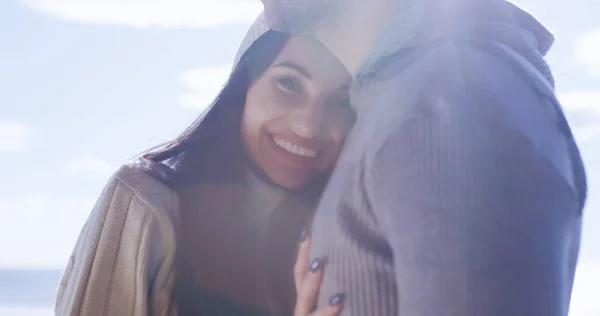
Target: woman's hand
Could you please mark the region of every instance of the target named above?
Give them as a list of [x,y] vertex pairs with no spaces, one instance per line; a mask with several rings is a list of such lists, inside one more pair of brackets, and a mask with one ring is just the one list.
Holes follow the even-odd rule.
[[294,269],[294,277],[297,296],[294,316],[335,316],[340,314],[342,308],[343,298],[343,294],[337,294],[330,298],[328,305],[318,310],[314,311],[316,304],[318,294],[322,281],[324,270],[323,261],[318,259],[314,260],[310,263],[310,252],[311,240],[310,235],[305,233],[301,242],[296,263]]

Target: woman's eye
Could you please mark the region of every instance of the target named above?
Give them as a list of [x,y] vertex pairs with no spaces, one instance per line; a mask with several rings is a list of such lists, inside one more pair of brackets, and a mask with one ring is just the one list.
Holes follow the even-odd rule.
[[300,92],[301,88],[299,83],[293,78],[287,77],[283,77],[276,80],[279,87],[287,92]]

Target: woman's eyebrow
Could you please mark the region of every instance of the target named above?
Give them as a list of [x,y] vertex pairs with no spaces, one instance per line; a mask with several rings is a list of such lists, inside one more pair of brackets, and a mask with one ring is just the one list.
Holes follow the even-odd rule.
[[303,67],[292,62],[288,61],[284,61],[273,66],[274,67],[282,67],[292,69],[296,71],[305,77],[309,78],[307,79],[312,79],[312,77],[308,71]]

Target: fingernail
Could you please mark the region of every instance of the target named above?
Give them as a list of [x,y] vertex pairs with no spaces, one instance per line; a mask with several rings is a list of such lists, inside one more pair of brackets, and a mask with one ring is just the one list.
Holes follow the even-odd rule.
[[329,299],[329,304],[333,306],[336,306],[342,304],[344,300],[344,294],[340,293],[333,296]]
[[312,272],[316,272],[321,268],[322,264],[322,260],[320,259],[314,259],[311,263],[310,267],[310,271]]
[[309,235],[309,232],[307,230],[303,230],[301,233],[300,240],[300,242],[302,242],[306,240]]

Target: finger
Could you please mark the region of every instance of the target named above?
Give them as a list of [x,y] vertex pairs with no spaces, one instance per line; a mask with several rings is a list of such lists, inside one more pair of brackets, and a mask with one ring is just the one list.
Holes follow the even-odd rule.
[[336,305],[334,306],[328,305],[310,314],[310,316],[336,316],[340,314],[341,312],[341,305]]
[[302,236],[298,251],[297,260],[294,267],[294,280],[297,293],[301,285],[307,274],[309,270],[310,260],[310,253],[311,239],[309,233],[305,231]]
[[310,316],[336,316],[340,314],[342,309],[343,301],[344,297],[343,294],[339,294],[332,296],[329,300],[329,304],[312,313]]
[[317,296],[320,288],[323,277],[323,260],[319,259],[315,259],[310,265],[310,271],[301,283],[297,292],[296,306],[294,315],[299,316],[304,316],[309,315],[316,305]]

